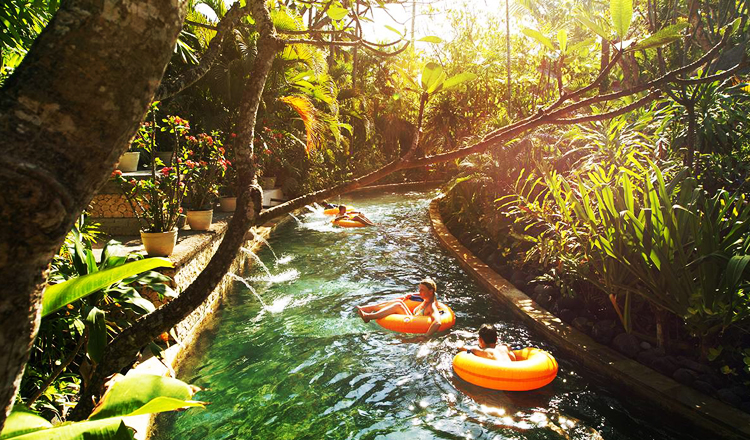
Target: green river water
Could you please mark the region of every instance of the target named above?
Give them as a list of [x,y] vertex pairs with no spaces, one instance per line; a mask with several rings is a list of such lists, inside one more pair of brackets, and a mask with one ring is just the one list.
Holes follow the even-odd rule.
[[[279,260],[266,248],[258,253],[271,272],[271,278],[257,265],[242,275],[262,299],[266,307],[239,281],[216,315],[213,328],[200,336],[194,357],[181,367],[180,379],[204,388],[194,399],[211,402],[206,408],[159,415],[153,439],[208,440],[231,439],[655,439],[691,439],[690,435],[667,426],[653,409],[614,389],[573,362],[566,360],[553,346],[533,335],[524,325],[513,320],[500,304],[463,272],[454,259],[441,249],[430,229],[427,208],[436,190],[423,190],[344,197],[340,201],[361,209],[380,226],[376,228],[333,229],[323,215],[310,212],[279,226],[269,241]],[[495,324],[501,339],[512,347],[537,346],[550,352],[559,360],[559,376],[548,386],[532,392],[506,392],[487,390],[464,382],[453,373],[450,363],[459,343],[476,344],[476,330],[485,322]],[[458,320],[452,329],[428,339],[391,332],[359,319],[353,306],[383,300],[416,291],[418,282],[427,275],[437,281],[439,298],[452,307]]]

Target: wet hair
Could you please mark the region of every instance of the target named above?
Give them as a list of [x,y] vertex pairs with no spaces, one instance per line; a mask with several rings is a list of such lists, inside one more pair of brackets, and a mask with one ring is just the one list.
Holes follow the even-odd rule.
[[347,210],[347,207],[344,205],[339,205],[338,208],[339,210],[339,212],[340,214],[343,210],[344,214]]
[[480,328],[478,332],[479,338],[483,340],[485,344],[490,345],[495,345],[497,342],[497,331],[492,325],[488,324],[483,324]]
[[435,281],[428,277],[420,281],[420,284],[425,286],[435,294],[436,294],[436,285]]

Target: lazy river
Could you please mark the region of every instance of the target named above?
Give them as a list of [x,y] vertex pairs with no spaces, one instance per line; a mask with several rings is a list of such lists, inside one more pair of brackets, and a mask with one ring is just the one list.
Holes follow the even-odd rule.
[[[239,281],[216,315],[213,327],[199,338],[194,357],[181,367],[180,379],[204,388],[194,398],[211,403],[204,409],[159,415],[152,439],[210,440],[229,439],[686,439],[695,438],[664,423],[658,412],[590,374],[517,322],[440,248],[429,227],[428,204],[436,189],[343,197],[340,202],[361,208],[380,227],[347,229],[332,227],[322,214],[311,212],[277,227],[269,241],[276,255],[264,247],[258,256],[269,268],[271,277],[256,264],[244,277],[257,295]],[[506,392],[483,389],[456,377],[450,364],[459,343],[476,344],[476,330],[485,322],[495,324],[501,339],[513,348],[536,346],[556,356],[560,369],[557,378],[543,389],[527,392]],[[383,300],[416,291],[418,282],[427,275],[437,281],[439,299],[450,305],[457,316],[454,328],[428,339],[386,331],[374,323],[363,324],[354,309],[355,305]]]

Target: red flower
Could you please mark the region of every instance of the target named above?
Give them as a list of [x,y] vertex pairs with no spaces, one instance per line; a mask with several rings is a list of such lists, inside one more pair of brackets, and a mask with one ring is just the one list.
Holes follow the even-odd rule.
[[184,212],[183,211],[183,209],[181,206],[178,211],[180,213]]
[[195,162],[191,160],[187,160],[186,162],[186,166],[191,169],[193,169],[196,165],[196,163]]
[[219,151],[222,155],[225,154],[225,149],[223,147],[219,147]]
[[201,160],[199,163],[201,167],[202,166],[204,167],[208,165],[206,161]]
[[135,186],[137,182],[136,181],[133,177],[129,182],[131,185]]
[[170,173],[172,169],[171,167],[165,167],[160,170],[161,174],[165,177],[169,176]]
[[264,152],[264,154],[271,154],[271,150],[267,149],[265,149]]
[[122,171],[120,170],[114,170],[111,175],[112,179],[113,178],[117,177],[122,176]]
[[231,133],[231,135],[229,135],[233,138],[236,138],[237,136],[237,134],[235,133]]

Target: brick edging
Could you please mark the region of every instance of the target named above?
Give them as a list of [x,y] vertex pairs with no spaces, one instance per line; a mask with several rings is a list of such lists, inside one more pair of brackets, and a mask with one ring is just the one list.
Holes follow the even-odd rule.
[[623,386],[641,398],[647,399],[665,411],[680,417],[689,425],[729,439],[750,439],[750,415],[727,405],[722,402],[683,385],[631,359],[608,347],[598,343],[585,334],[569,326],[544,309],[485,264],[453,236],[444,225],[438,207],[440,196],[430,202],[429,212],[433,231],[442,246],[456,258],[464,270],[471,275],[483,286],[491,292],[530,328],[546,337],[558,348],[581,363],[587,368]]

